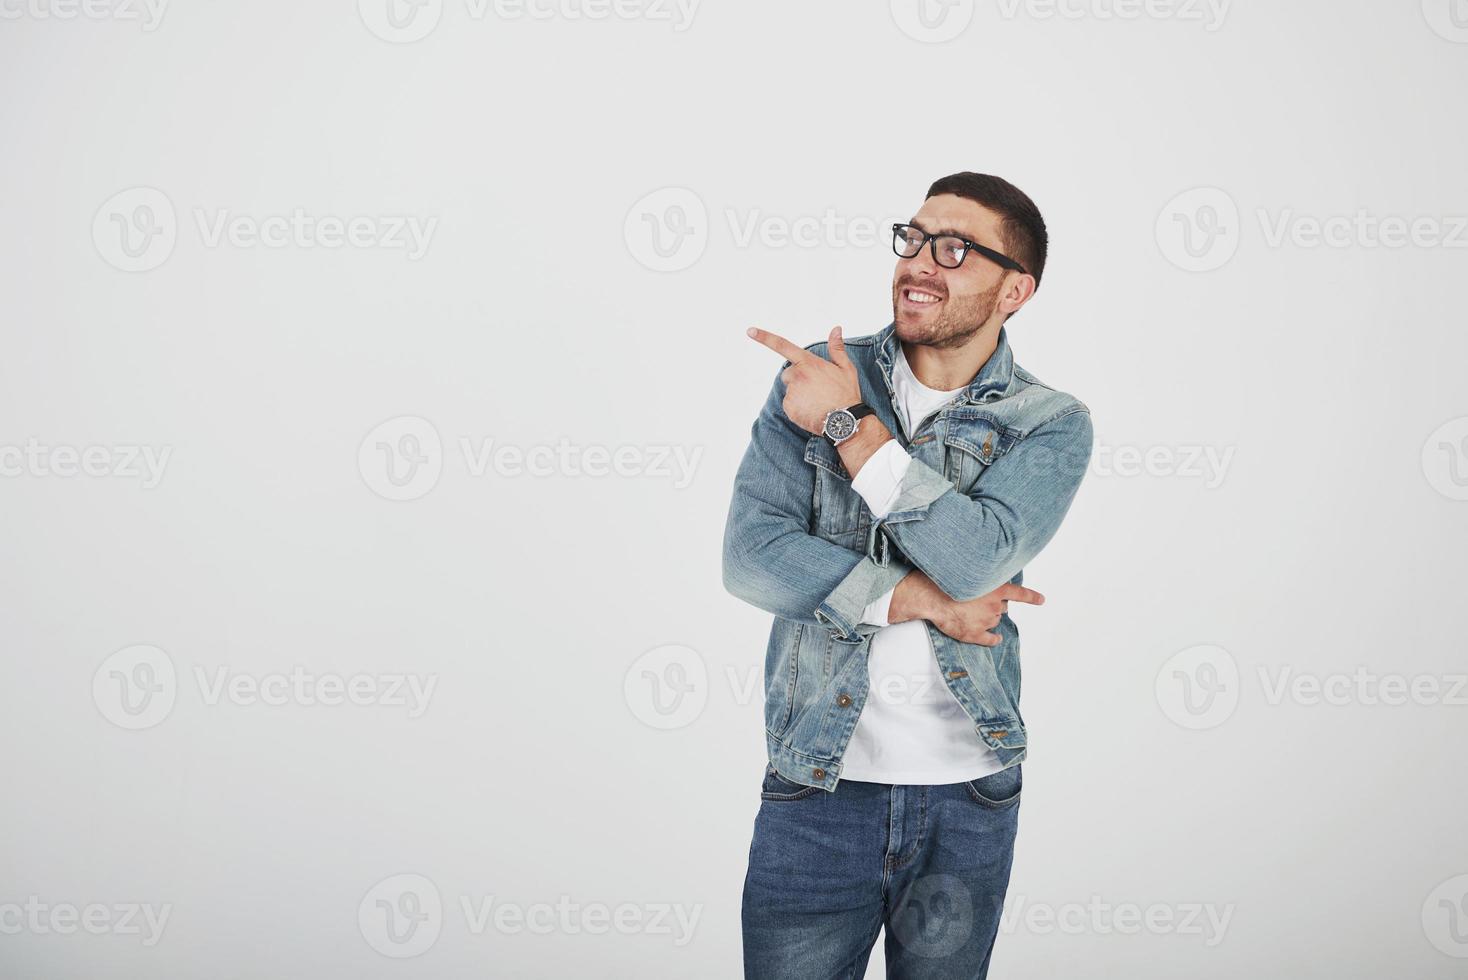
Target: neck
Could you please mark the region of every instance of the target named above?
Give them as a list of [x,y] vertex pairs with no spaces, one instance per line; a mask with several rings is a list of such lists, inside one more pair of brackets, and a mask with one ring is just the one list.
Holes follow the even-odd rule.
[[1001,322],[994,321],[983,326],[962,345],[955,347],[937,347],[900,340],[903,352],[913,373],[922,384],[935,390],[950,391],[969,384],[996,350]]

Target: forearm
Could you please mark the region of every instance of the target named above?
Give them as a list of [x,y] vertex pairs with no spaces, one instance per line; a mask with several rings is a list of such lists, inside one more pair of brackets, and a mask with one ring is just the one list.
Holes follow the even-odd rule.
[[812,501],[816,486],[814,469],[804,456],[810,435],[791,423],[782,410],[784,386],[778,375],[764,406],[752,428],[750,442],[736,474],[723,542],[723,583],[731,594],[782,618],[828,629],[845,638],[856,631],[865,606],[895,586],[912,567],[896,560],[878,564],[861,553],[812,534]]
[[913,570],[904,577],[894,589],[888,613],[888,621],[892,624],[914,620],[926,620],[937,623],[944,619],[943,609],[953,601],[938,588],[926,574],[919,570]]
[[[1005,456],[989,464],[970,494],[961,493],[944,475],[914,458],[903,458],[889,450],[868,466],[895,459],[902,463],[899,490],[889,498],[884,489],[874,490],[890,502],[872,538],[873,559],[896,548],[950,598],[964,602],[987,594],[1007,582],[1052,538],[1071,503],[1089,460],[1092,438],[1088,412],[1075,412],[1031,435]],[[875,473],[857,486],[882,484]]]
[[912,566],[895,560],[881,567],[862,554],[800,531],[777,532],[752,539],[752,543],[740,544],[740,539],[750,526],[731,520],[726,530],[723,565],[723,584],[732,595],[778,617],[833,631],[844,637],[858,631],[860,615],[867,605],[887,592],[912,571]]

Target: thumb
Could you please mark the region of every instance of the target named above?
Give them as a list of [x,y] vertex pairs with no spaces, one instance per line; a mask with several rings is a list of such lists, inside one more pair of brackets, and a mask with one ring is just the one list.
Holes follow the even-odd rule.
[[828,335],[828,350],[831,355],[832,362],[842,367],[847,367],[851,363],[846,353],[841,327],[837,324]]

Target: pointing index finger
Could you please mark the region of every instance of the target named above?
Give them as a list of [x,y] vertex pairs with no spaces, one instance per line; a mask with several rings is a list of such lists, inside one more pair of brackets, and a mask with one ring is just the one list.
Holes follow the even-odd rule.
[[747,329],[747,334],[757,342],[782,355],[787,360],[793,363],[797,363],[809,356],[809,352],[777,334],[754,327]]

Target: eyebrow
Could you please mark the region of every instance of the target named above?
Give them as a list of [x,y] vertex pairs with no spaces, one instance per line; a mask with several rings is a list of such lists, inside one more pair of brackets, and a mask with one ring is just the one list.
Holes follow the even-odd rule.
[[969,241],[976,241],[971,235],[963,231],[951,228],[945,228],[930,232],[928,229],[922,227],[914,216],[908,223],[927,233],[937,236],[946,235],[957,237]]

